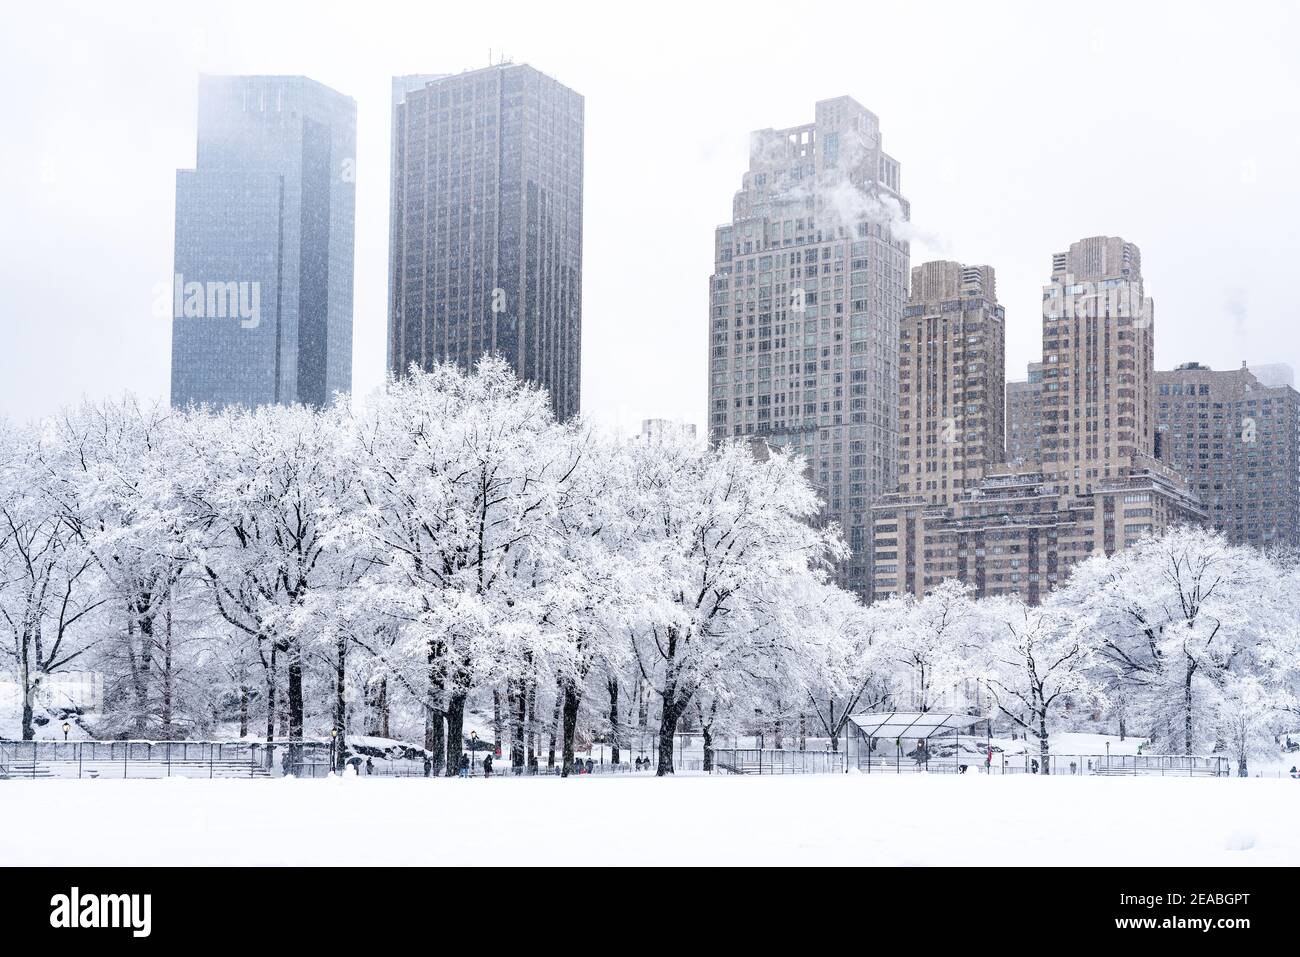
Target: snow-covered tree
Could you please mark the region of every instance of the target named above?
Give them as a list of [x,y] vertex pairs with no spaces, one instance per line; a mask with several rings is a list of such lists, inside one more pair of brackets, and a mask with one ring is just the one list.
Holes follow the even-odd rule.
[[131,397],[118,401],[83,404],[50,423],[46,455],[49,490],[63,520],[94,563],[102,596],[107,600],[107,626],[95,660],[106,676],[106,707],[98,732],[158,738],[186,737],[205,716],[192,712],[181,685],[192,678],[194,628],[175,629],[174,625],[186,612],[179,607],[194,589],[181,581],[186,569],[183,511],[165,495],[178,451],[174,446],[177,417],[165,408],[141,404]]
[[730,442],[703,451],[680,437],[669,437],[660,443],[632,446],[632,473],[627,495],[643,537],[641,564],[650,605],[645,620],[634,629],[633,646],[640,674],[653,684],[661,706],[657,769],[660,776],[673,771],[673,740],[678,724],[701,692],[733,673],[771,654],[799,654],[803,639],[801,614],[815,586],[824,579],[827,561],[844,554],[837,528],[820,529],[812,521],[820,506],[797,458],[780,452],[757,455],[747,444]]
[[1032,607],[1017,597],[983,599],[978,609],[987,629],[988,640],[981,679],[1000,714],[1038,741],[1042,771],[1050,774],[1050,735],[1059,709],[1070,700],[1097,700],[1102,694],[1101,684],[1095,679],[1094,649],[1085,634],[1070,628],[1066,608],[1054,601]]
[[186,541],[197,573],[208,584],[214,608],[230,627],[254,644],[263,665],[267,698],[267,740],[274,740],[279,661],[284,661],[287,695],[287,738],[301,741],[305,728],[303,604],[316,589],[335,587],[338,526],[350,501],[347,487],[353,473],[339,440],[344,409],[267,406],[256,410],[230,409],[214,415],[200,410],[190,414],[171,492],[187,511]]
[[886,653],[893,663],[896,683],[895,700],[898,706],[925,712],[952,701],[967,680],[974,677],[972,661],[980,622],[972,588],[954,579],[944,581],[918,600],[906,595],[890,616],[890,624],[882,636]]
[[1100,640],[1099,657],[1113,680],[1132,689],[1131,699],[1155,746],[1166,752],[1190,754],[1213,747],[1219,740],[1214,704],[1227,677],[1247,670],[1258,643],[1286,625],[1287,608],[1278,599],[1279,572],[1260,551],[1244,546],[1233,546],[1213,530],[1185,527],[1139,543],[1110,557],[1096,556],[1078,566],[1059,600],[1078,612],[1073,623],[1076,634],[1096,634]]
[[47,439],[34,429],[18,430],[0,426],[0,640],[0,650],[15,680],[22,699],[21,732],[24,740],[33,739],[36,702],[49,676],[68,668],[96,644],[91,630],[86,627],[108,600],[96,585],[94,559],[66,520],[52,489]]
[[1221,686],[1215,689],[1216,725],[1229,753],[1236,761],[1239,775],[1244,776],[1248,774],[1250,758],[1276,749],[1275,735],[1281,726],[1281,717],[1287,712],[1290,696],[1286,689],[1270,685],[1255,674],[1231,674],[1225,675]]
[[907,614],[909,602],[894,596],[865,607],[848,593],[832,586],[824,589],[823,600],[805,608],[806,627],[812,641],[798,671],[802,706],[812,716],[815,732],[831,739],[832,749],[838,752],[841,738],[852,714],[861,711],[873,712],[887,706],[892,700],[888,637],[893,635],[895,624]]
[[546,563],[560,490],[574,475],[576,449],[563,426],[554,421],[544,393],[517,380],[503,360],[488,357],[470,374],[449,363],[391,382],[355,426],[354,451],[361,504],[350,519],[351,539],[365,541],[375,555],[374,596],[397,625],[399,638],[388,652],[389,666],[423,702],[426,712],[426,745],[451,774],[461,751],[465,704],[478,675],[492,673],[508,650],[538,636],[539,601],[530,586],[535,567]]

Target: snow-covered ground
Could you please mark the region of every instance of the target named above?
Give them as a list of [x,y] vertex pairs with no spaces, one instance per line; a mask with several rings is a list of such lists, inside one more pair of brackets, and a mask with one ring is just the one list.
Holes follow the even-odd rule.
[[0,828],[0,865],[366,865],[537,864],[1182,865],[1293,865],[1300,860],[1300,782],[1289,779],[1073,778],[853,774],[779,777],[681,776],[669,780],[637,775],[549,779],[357,779],[242,781],[0,781],[0,805],[7,820],[57,822],[56,826]]

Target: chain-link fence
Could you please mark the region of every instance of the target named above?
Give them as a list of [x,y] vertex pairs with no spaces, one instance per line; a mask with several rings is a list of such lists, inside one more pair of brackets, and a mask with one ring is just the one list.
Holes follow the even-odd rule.
[[713,749],[713,762],[715,770],[732,773],[751,774],[812,774],[844,773],[844,754],[834,751],[809,751],[766,749]]
[[211,778],[324,777],[330,772],[332,747],[329,743],[307,741],[261,742],[147,741],[0,741],[0,778],[143,778],[186,777]]
[[896,753],[892,750],[888,753],[864,753],[858,756],[856,768],[863,773],[954,773],[1039,774],[1069,776],[1152,776],[1225,777],[1231,773],[1231,759],[1219,756],[1140,755],[1080,755],[1050,754],[1045,761],[1038,752],[1010,754],[995,750],[991,756],[964,752],[959,758],[951,754],[927,757],[916,753]]

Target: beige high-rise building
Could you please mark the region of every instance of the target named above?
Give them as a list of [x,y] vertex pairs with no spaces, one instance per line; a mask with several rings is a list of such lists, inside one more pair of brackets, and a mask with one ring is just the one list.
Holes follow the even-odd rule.
[[1054,254],[1052,275],[1043,295],[1043,364],[1041,457],[1044,477],[1062,493],[1087,494],[1099,480],[1126,476],[1137,458],[1154,456],[1154,427],[1152,386],[1154,351],[1154,305],[1144,294],[1139,247],[1116,237],[1091,237],[1072,244],[1067,252]]
[[1022,381],[1008,381],[1006,385],[1006,460],[1010,463],[1039,463],[1041,459],[1042,405],[1042,362],[1029,362],[1027,379]]
[[1173,370],[1154,373],[1161,460],[1180,471],[1197,491],[1212,524],[1234,542],[1262,546],[1281,544],[1300,547],[1300,394],[1287,383],[1287,369],[1275,366],[1261,375],[1244,364],[1238,369],[1216,371],[1192,361]]
[[997,304],[994,269],[940,260],[913,267],[911,293],[900,328],[899,357],[899,493],[917,496],[932,504],[946,504],[978,484],[988,465],[1004,460],[1005,311]]
[[710,287],[709,436],[713,442],[728,438],[759,440],[803,454],[812,482],[825,502],[824,518],[840,523],[852,556],[839,568],[840,583],[866,597],[870,596],[870,507],[877,497],[896,488],[897,480],[899,325],[907,295],[909,248],[899,229],[909,218],[908,204],[900,192],[900,164],[884,152],[878,117],[848,96],[817,102],[814,123],[752,133],[749,168],[734,199],[732,221],[716,228],[715,265]]
[[[1083,240],[1053,258],[1052,280],[1044,291],[1041,379],[1041,462],[988,463],[976,485],[945,501],[910,488],[884,499],[873,510],[876,596],[900,592],[920,596],[950,577],[970,583],[978,595],[1017,594],[1034,604],[1068,578],[1073,565],[1095,553],[1111,554],[1179,523],[1202,523],[1207,515],[1179,473],[1154,459],[1152,309],[1142,290],[1139,250],[1123,240],[1102,237]],[[935,444],[942,440],[928,421],[914,441]],[[947,481],[968,481],[968,470],[945,458],[953,470]]]

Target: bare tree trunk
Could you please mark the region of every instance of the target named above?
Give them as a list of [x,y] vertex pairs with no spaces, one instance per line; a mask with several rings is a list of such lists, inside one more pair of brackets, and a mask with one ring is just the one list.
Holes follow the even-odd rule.
[[701,725],[703,740],[703,770],[710,773],[714,767],[713,738],[713,725],[716,718],[717,704],[716,698],[712,704],[707,718],[701,716]]
[[567,679],[562,683],[563,691],[563,762],[561,770],[562,776],[568,777],[574,761],[574,742],[578,712],[580,703],[580,697],[576,684],[571,679]]
[[266,740],[268,744],[276,740],[275,729],[275,722],[277,714],[276,681],[277,650],[274,641],[270,641],[270,660],[266,670],[267,695],[266,730]]
[[35,690],[30,681],[30,674],[25,672],[23,676],[22,732],[22,740],[29,741],[34,739],[34,716],[33,701]]
[[174,720],[174,693],[173,648],[172,644],[173,634],[170,595],[164,614],[164,635],[161,701],[161,718],[163,729],[164,740],[171,740],[175,737]]
[[510,718],[510,757],[513,773],[520,774],[524,764],[524,724],[526,716],[526,698],[522,680],[512,676],[507,679],[507,695]]
[[528,682],[527,695],[527,709],[525,735],[526,745],[526,768],[531,769],[535,761],[539,743],[536,726],[537,683],[535,678]]
[[288,642],[289,661],[288,670],[288,690],[290,753],[290,761],[295,768],[302,764],[302,741],[304,730],[303,667],[301,645],[295,637]]
[[344,755],[346,728],[346,679],[347,657],[347,638],[341,633],[336,642],[335,685],[335,696],[333,722],[333,730],[337,733],[333,737],[334,771],[341,775],[344,769]]
[[611,676],[607,682],[610,700],[609,718],[611,745],[611,764],[620,765],[620,745],[621,731],[619,715],[619,686],[617,677]]
[[445,712],[441,709],[426,705],[425,712],[425,750],[430,754],[431,774],[440,775],[443,771],[445,760]]
[[[135,713],[132,717],[133,735],[138,738],[149,737],[148,716],[150,710],[148,685],[152,659],[153,631],[153,617],[147,613],[151,597],[138,595],[132,600],[127,625],[127,652],[130,660],[131,674],[135,696]],[[137,661],[132,651],[132,643],[138,629],[140,639],[140,654]]]
[[442,773],[447,762],[446,753],[444,694],[445,689],[440,664],[442,649],[441,643],[431,641],[428,653],[428,698],[426,705],[425,749],[431,754],[431,774],[438,775]]
[[388,682],[386,678],[380,680],[377,697],[378,723],[379,736],[385,738],[391,738],[391,712],[388,691]]
[[493,731],[494,735],[493,748],[493,753],[498,755],[502,753],[502,718],[500,693],[499,689],[493,688]]
[[561,718],[562,692],[557,688],[553,717],[550,727],[548,757],[548,768],[554,768],[557,740]]
[[1050,774],[1050,754],[1048,733],[1046,728],[1047,714],[1047,707],[1039,696],[1038,701],[1038,731],[1040,746],[1040,757],[1043,775]]
[[680,715],[680,707],[673,703],[672,695],[665,695],[659,733],[658,748],[658,763],[656,771],[657,776],[664,776],[674,773],[673,755],[675,734]]
[[446,716],[447,732],[447,743],[446,776],[453,777],[458,773],[458,762],[464,751],[464,738],[463,731],[464,709],[467,695],[466,690],[458,686],[454,686],[448,695]]

